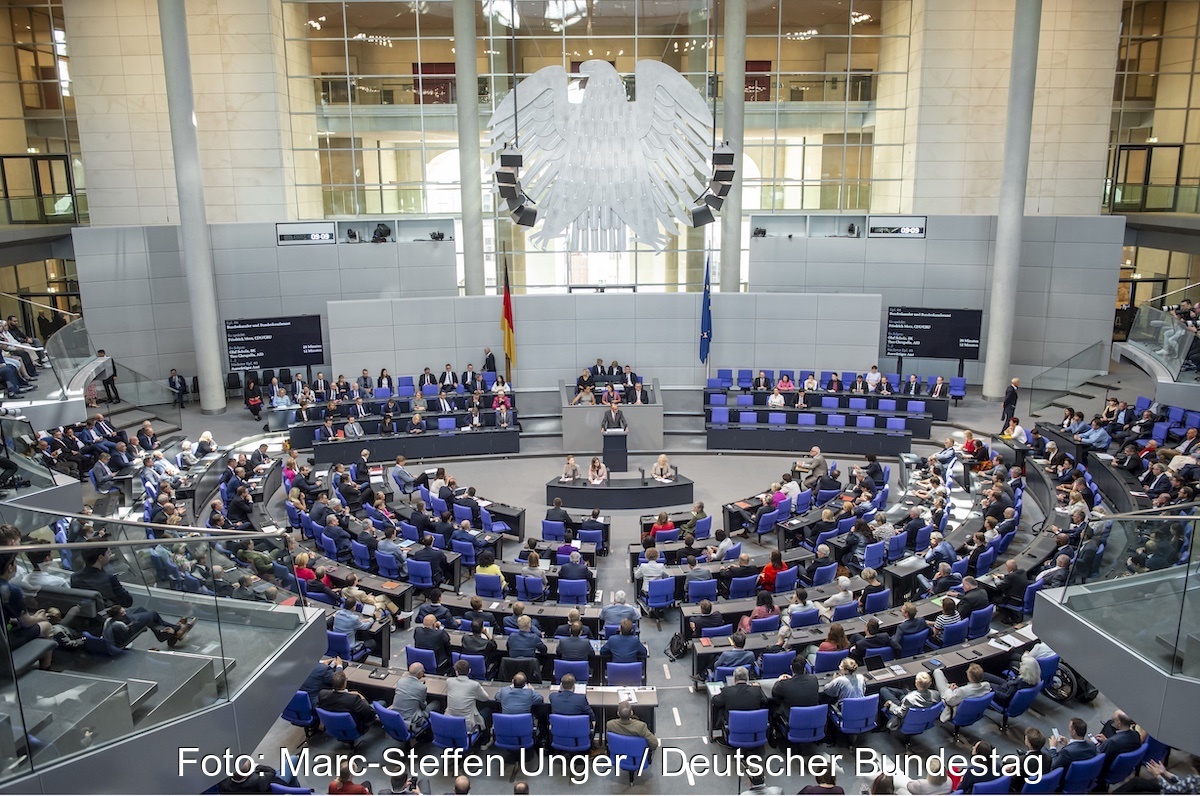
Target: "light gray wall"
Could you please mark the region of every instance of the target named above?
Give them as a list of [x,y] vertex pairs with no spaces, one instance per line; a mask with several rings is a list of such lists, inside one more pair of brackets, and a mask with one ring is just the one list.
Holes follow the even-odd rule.
[[[274,223],[210,224],[221,334],[226,319],[302,314],[327,315],[327,302],[374,297],[456,296],[457,286],[453,242],[422,241],[277,247]],[[196,372],[186,281],[181,260],[177,226],[144,227],[81,227],[73,230],[75,252],[88,330],[97,346],[105,349],[125,366],[152,377],[165,379],[171,367],[190,377]]]
[[[926,239],[786,237],[803,229],[794,216],[755,216],[755,225],[767,229],[768,237],[750,239],[749,291],[771,293],[835,292],[840,293],[883,292],[878,356],[881,369],[893,370],[896,360],[883,358],[887,307],[900,305],[984,310],[981,346],[986,357],[988,314],[996,222],[991,216],[928,216]],[[1098,341],[1110,341],[1125,219],[1120,216],[1072,217],[1026,217],[1013,347],[1013,375],[1028,378],[1057,364]],[[905,359],[903,371],[931,375],[955,375],[957,361]],[[982,379],[982,361],[965,364],[968,381],[976,383]]]
[[[704,384],[705,369],[699,360],[700,294],[639,294],[514,295],[513,310],[518,345],[514,384],[525,389],[555,389],[559,380],[572,377],[599,357],[632,365],[637,373],[667,386]],[[833,368],[845,365],[865,367],[874,361],[879,338],[881,295],[714,294],[713,299],[713,341],[709,359],[714,377],[719,367]],[[428,365],[436,374],[449,362],[460,372],[469,361],[480,369],[485,345],[495,351],[499,369],[504,369],[499,296],[348,301],[329,303],[330,348],[334,373],[357,374],[364,366],[376,375],[382,366],[394,374],[418,374]]]

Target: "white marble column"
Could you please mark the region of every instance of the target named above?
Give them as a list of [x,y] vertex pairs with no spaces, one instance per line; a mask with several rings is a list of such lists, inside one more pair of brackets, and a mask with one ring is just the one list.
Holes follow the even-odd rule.
[[997,226],[996,249],[988,310],[989,318],[984,374],[983,395],[986,400],[1001,401],[1010,380],[1011,355],[1029,160],[1042,6],[1042,0],[1017,0],[1014,24],[1003,168]]
[[453,0],[453,15],[455,50],[455,76],[457,95],[457,119],[462,211],[462,224],[465,294],[469,296],[484,295],[485,285],[483,239],[482,194],[480,167],[480,143],[476,49],[476,3],[472,0]]
[[226,409],[224,375],[221,356],[213,262],[206,212],[194,107],[194,96],[184,0],[158,0],[158,5],[173,157],[178,197],[183,265],[186,277],[199,384],[201,411],[206,414],[222,414]]
[[744,148],[744,116],[746,37],[746,0],[726,0],[723,32],[724,76],[722,137],[734,151],[735,178],[721,210],[722,240],[720,266],[720,291],[730,293],[738,292],[740,288],[741,239],[742,219],[742,168]]

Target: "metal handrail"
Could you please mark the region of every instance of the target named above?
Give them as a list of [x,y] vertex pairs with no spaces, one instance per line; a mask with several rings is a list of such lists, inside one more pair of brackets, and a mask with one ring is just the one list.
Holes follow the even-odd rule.
[[1200,286],[1200,282],[1196,282],[1181,288],[1164,293],[1150,298],[1146,300],[1146,303],[1154,301],[1195,287]]

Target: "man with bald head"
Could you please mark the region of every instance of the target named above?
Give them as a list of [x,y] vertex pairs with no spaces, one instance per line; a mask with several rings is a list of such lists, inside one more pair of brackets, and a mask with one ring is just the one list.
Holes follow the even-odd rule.
[[435,654],[435,658],[437,665],[437,673],[442,674],[449,672],[451,661],[451,640],[448,633],[433,614],[427,614],[424,619],[422,625],[414,630],[413,645],[420,649],[432,650]]
[[427,688],[424,682],[425,670],[421,663],[412,663],[397,681],[393,699],[390,707],[401,715],[410,731],[415,734],[422,732],[428,723]]

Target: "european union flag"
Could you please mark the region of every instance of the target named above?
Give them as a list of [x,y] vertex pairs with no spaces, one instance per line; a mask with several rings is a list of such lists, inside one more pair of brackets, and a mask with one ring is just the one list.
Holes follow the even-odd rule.
[[706,263],[705,279],[703,295],[699,345],[699,356],[702,363],[707,363],[712,337],[711,285],[710,276],[711,257]]

